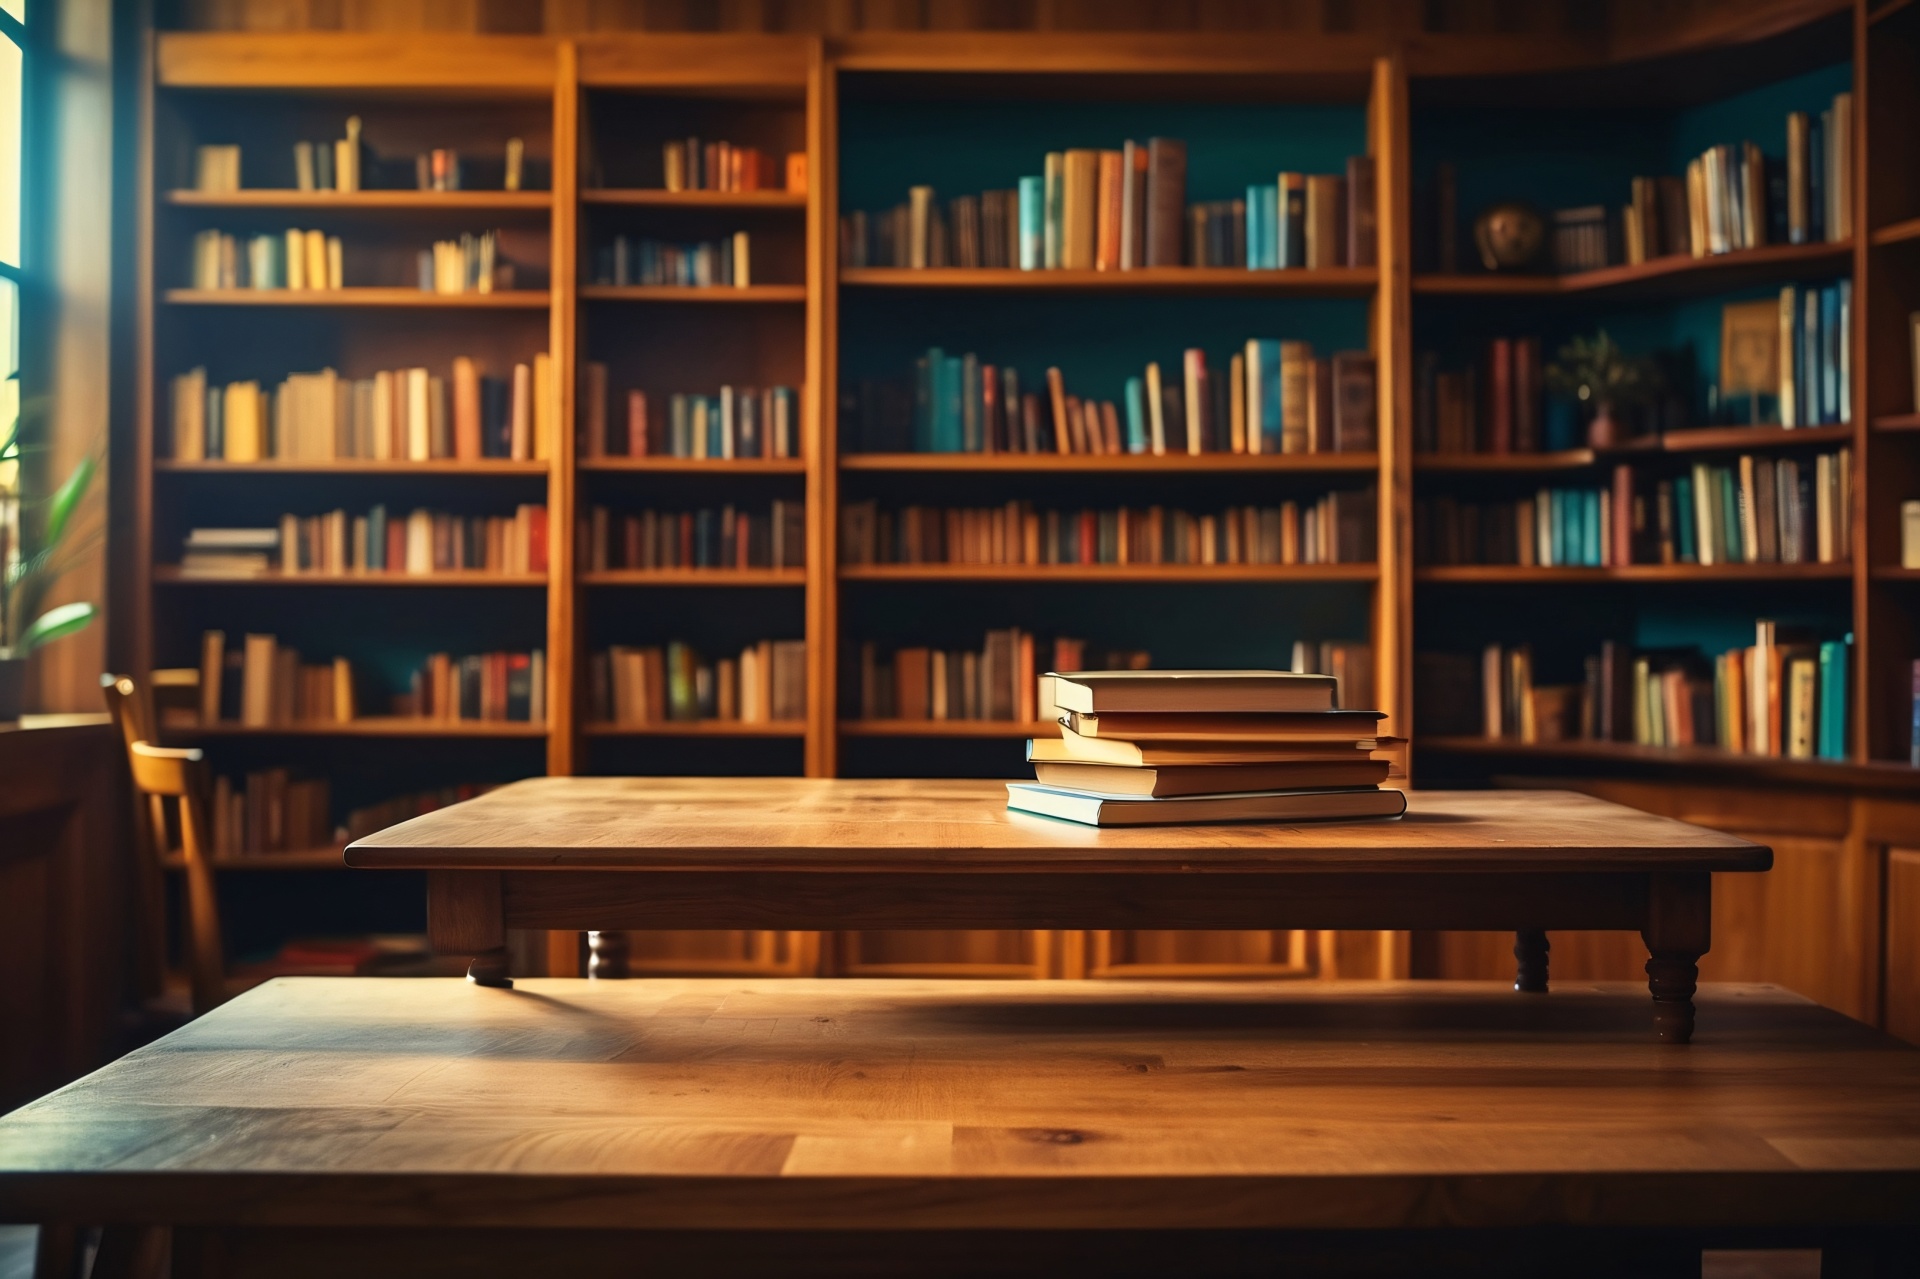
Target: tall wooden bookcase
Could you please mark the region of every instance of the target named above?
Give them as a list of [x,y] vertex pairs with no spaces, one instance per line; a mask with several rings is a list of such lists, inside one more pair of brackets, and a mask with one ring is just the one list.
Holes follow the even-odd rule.
[[[1491,42],[1468,52],[1368,37],[1181,33],[469,36],[311,33],[160,33],[153,55],[145,140],[135,581],[131,650],[142,667],[189,664],[201,626],[264,629],[372,650],[448,627],[544,646],[551,665],[546,725],[204,731],[222,769],[275,760],[330,771],[348,794],[407,776],[442,782],[584,772],[1016,775],[1027,725],[853,720],[844,684],[861,641],[975,645],[988,626],[1135,628],[1160,664],[1283,663],[1291,639],[1367,640],[1389,732],[1412,735],[1416,606],[1444,631],[1469,593],[1525,571],[1415,568],[1410,515],[1417,484],[1446,483],[1448,462],[1412,455],[1416,315],[1591,297],[1685,296],[1851,270],[1856,285],[1855,424],[1827,432],[1853,445],[1862,475],[1852,565],[1777,574],[1846,596],[1858,640],[1854,764],[1905,757],[1898,684],[1918,631],[1910,573],[1895,569],[1898,501],[1917,494],[1904,314],[1920,303],[1910,179],[1857,164],[1867,233],[1850,242],[1622,268],[1562,279],[1414,275],[1415,147],[1428,115],[1468,102],[1521,110],[1574,97],[1603,115],[1634,82],[1602,54],[1558,38]],[[838,215],[990,161],[1004,186],[1048,150],[1190,125],[1203,137],[1297,140],[1330,130],[1375,160],[1379,265],[1322,271],[1101,273],[841,268]],[[1322,350],[1364,345],[1379,362],[1377,453],[1177,458],[842,454],[837,419],[842,380],[891,366],[908,347],[1030,338],[1040,316],[1063,341],[1167,359],[1192,331],[1315,337]],[[168,378],[197,361],[266,379],[332,362],[346,373],[468,354],[520,360],[544,344],[557,367],[555,455],[545,464],[223,469],[161,461]],[[980,504],[1028,495],[1088,506],[1359,486],[1377,488],[1378,556],[1368,565],[1076,569],[838,565],[841,504],[875,496]],[[553,534],[546,581],[508,585],[181,585],[166,574],[186,518],[224,524],[283,490],[350,505],[374,490],[421,502],[524,501],[544,483]],[[823,938],[747,934],[633,939],[641,970],[1100,975],[1405,973],[1409,942],[1400,935],[1133,936],[1056,933]],[[428,230],[508,228],[544,287],[489,299],[428,299],[394,290],[336,298],[193,298],[178,293],[187,235],[205,225],[282,227],[292,221],[398,242]],[[550,192],[200,197],[181,192],[190,142],[240,141],[267,164],[356,111],[390,147],[496,146],[511,130],[551,166]],[[608,644],[685,638],[715,646],[803,635],[810,647],[805,723],[596,726],[585,715],[588,654]],[[579,569],[576,518],[594,503],[637,505],[660,493],[724,502],[806,497],[806,569],[691,583]],[[752,463],[576,457],[585,361],[608,364],[610,390],[710,390],[721,382],[803,385],[803,459]],[[1824,6],[1806,54],[1765,40],[1753,71],[1738,44],[1697,56],[1696,99],[1800,72],[1841,33],[1868,148],[1912,124],[1913,7]],[[588,285],[595,246],[618,230],[714,236],[745,227],[768,253],[751,290],[608,289]],[[806,196],[663,192],[654,173],[661,141],[691,133],[808,153]],[[1616,589],[1712,588],[1709,570],[1616,569],[1591,598],[1547,569],[1501,586],[1504,635],[1526,639],[1536,599],[1582,607]],[[1636,748],[1417,740],[1416,766],[1455,776],[1630,756]],[[1042,368],[1054,355],[1037,336],[1005,355]],[[1710,449],[1768,447],[1773,440],[1700,437]],[[570,940],[549,956],[557,972],[577,962]],[[1157,129],[1154,114],[1179,107],[1183,124]]]

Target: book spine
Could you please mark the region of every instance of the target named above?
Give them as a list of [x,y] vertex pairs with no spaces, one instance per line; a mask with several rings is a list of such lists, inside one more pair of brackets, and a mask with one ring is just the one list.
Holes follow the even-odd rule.
[[1187,158],[1185,144],[1177,140],[1157,137],[1148,141],[1146,265],[1152,267],[1181,266],[1186,216],[1186,184]]

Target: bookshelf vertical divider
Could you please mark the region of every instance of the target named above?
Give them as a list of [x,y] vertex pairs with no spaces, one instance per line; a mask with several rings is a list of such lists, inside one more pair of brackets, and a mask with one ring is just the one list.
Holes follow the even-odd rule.
[[[1407,74],[1403,58],[1397,53],[1375,62],[1369,113],[1369,144],[1375,163],[1379,278],[1373,302],[1374,351],[1378,373],[1377,579],[1373,631],[1379,708],[1388,712],[1387,732],[1400,737],[1410,736],[1412,655],[1411,592],[1411,485],[1412,349],[1410,263],[1410,130]],[[1411,753],[1402,748],[1403,765]]]
[[838,533],[839,446],[837,425],[838,309],[838,152],[837,76],[816,40],[809,53],[807,96],[808,197],[807,201],[804,450],[806,469],[805,636],[807,647],[807,724],[803,769],[809,777],[831,777],[838,771],[839,744],[837,687],[839,634]]
[[581,696],[575,672],[581,665],[575,561],[578,432],[575,427],[579,380],[577,291],[580,274],[578,245],[581,88],[579,83],[577,46],[569,40],[557,43],[553,94],[550,269],[550,348],[556,428],[550,441],[548,519],[548,622],[547,773],[557,776],[576,772],[580,746],[577,724]]

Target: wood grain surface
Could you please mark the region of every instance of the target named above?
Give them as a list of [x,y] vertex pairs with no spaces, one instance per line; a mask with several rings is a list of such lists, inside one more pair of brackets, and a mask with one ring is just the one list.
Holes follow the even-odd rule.
[[1557,872],[1764,870],[1771,864],[1768,850],[1747,840],[1564,791],[1413,792],[1406,817],[1389,821],[1099,829],[1007,811],[1002,782],[759,778],[547,778],[528,779],[353,842],[344,854],[350,866],[429,869],[864,870],[1122,871],[1179,873],[1199,869],[1383,873],[1518,870]]
[[1645,989],[1601,985],[1528,996],[1466,983],[1292,984],[530,979],[508,992],[447,980],[276,979],[148,1047],[0,1121],[0,1219],[219,1225],[773,1229],[1639,1227],[1913,1226],[1920,1221],[1920,1053],[1775,987],[1709,986],[1699,1042],[1682,1052],[1647,1041]]

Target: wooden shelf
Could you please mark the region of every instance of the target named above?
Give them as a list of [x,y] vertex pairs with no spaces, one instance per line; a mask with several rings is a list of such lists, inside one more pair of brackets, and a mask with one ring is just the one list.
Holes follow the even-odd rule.
[[1610,568],[1598,567],[1495,565],[1450,565],[1415,568],[1413,577],[1417,583],[1452,584],[1528,584],[1602,582],[1698,583],[1744,581],[1769,582],[1851,580],[1852,572],[1850,563],[1740,563],[1704,566],[1695,564],[1639,564]]
[[1799,428],[1773,426],[1689,428],[1603,450],[1578,449],[1544,453],[1473,453],[1415,454],[1415,470],[1498,473],[1567,470],[1632,461],[1658,455],[1748,451],[1847,445],[1853,441],[1853,426],[1844,424]]
[[579,579],[582,585],[611,587],[804,587],[807,581],[805,568],[710,569],[647,570],[614,569],[581,572]]
[[1890,245],[1920,239],[1920,219],[1908,219],[1876,229],[1870,233],[1869,242],[1876,247]]
[[405,737],[543,738],[546,734],[545,724],[514,721],[441,720],[399,717],[364,717],[344,723],[314,721],[258,726],[227,723],[168,729],[162,735],[170,739],[198,740],[212,738],[247,737]]
[[1049,721],[1025,722],[1012,721],[960,720],[842,719],[837,726],[841,735],[851,737],[947,738],[960,739],[1017,739],[1060,736],[1059,724]]
[[581,460],[578,464],[579,470],[599,472],[646,472],[679,473],[700,472],[738,474],[804,474],[807,466],[803,458],[746,458],[742,459],[684,458],[661,456],[626,457],[611,456]]
[[444,294],[403,287],[350,287],[338,289],[202,289],[172,288],[164,291],[163,300],[171,305],[360,308],[443,308],[490,310],[513,309],[547,309],[551,303],[547,290],[512,290],[489,293]]
[[1265,564],[890,564],[842,565],[838,573],[842,581],[895,582],[986,582],[1163,583],[1196,584],[1306,582],[1372,582],[1379,576],[1376,563],[1279,565]]
[[205,192],[181,189],[164,193],[165,203],[176,207],[223,210],[275,210],[437,212],[532,212],[550,210],[553,202],[551,191],[497,191],[469,190],[442,192],[411,190],[368,190],[349,192],[288,189],[246,189],[228,192]]
[[1411,283],[1414,293],[1434,295],[1523,296],[1600,293],[1628,296],[1674,296],[1730,290],[1750,284],[1850,273],[1852,246],[1851,241],[1774,245],[1702,257],[1672,255],[1642,263],[1560,275],[1415,275]]
[[1871,571],[1871,575],[1874,580],[1881,581],[1913,583],[1920,583],[1920,568],[1908,568],[1896,565],[1875,566]]
[[607,738],[691,737],[778,738],[804,738],[806,726],[804,721],[775,721],[753,722],[734,720],[697,720],[693,721],[668,721],[639,725],[598,722],[585,724],[582,731],[589,737]]
[[840,463],[843,470],[882,472],[956,472],[1127,473],[1150,475],[1173,473],[1219,474],[1288,472],[1309,473],[1376,472],[1379,462],[1377,453],[1314,453],[1260,454],[1218,453],[1121,454],[965,453],[852,453],[842,455]]
[[1554,295],[1564,291],[1564,276],[1532,274],[1447,274],[1415,274],[1410,285],[1416,294],[1470,296],[1511,296]]
[[587,188],[580,191],[580,199],[583,204],[700,209],[737,210],[766,209],[804,211],[808,205],[807,194],[779,190],[731,192],[700,190],[676,191],[641,188]]
[[802,284],[766,284],[741,287],[729,286],[634,286],[582,285],[579,290],[581,298],[591,301],[642,302],[705,304],[800,304],[806,301],[806,286]]
[[439,571],[421,574],[394,572],[367,572],[336,574],[315,572],[290,574],[271,572],[254,575],[232,575],[220,576],[184,573],[178,565],[166,564],[153,567],[153,579],[156,584],[182,586],[253,587],[368,587],[545,588],[549,583],[545,574],[504,574],[475,571]]
[[170,474],[225,475],[255,477],[263,475],[371,475],[545,477],[550,467],[546,461],[472,460],[439,459],[424,461],[353,459],[319,460],[269,460],[245,462],[158,459],[153,464],[157,473]]
[[1884,415],[1874,419],[1873,424],[1875,430],[1885,432],[1920,431],[1920,412],[1895,415]]
[[1158,293],[1217,293],[1263,295],[1361,296],[1374,291],[1380,274],[1373,267],[1354,267],[1255,271],[1239,268],[1159,267],[1125,271],[1070,270],[1060,269],[1027,271],[1007,268],[904,268],[872,267],[842,269],[839,283],[856,288],[1003,291],[1104,291]]
[[1602,457],[1590,448],[1533,453],[1416,453],[1413,459],[1414,471],[1457,473],[1530,473],[1584,469],[1597,464]]
[[[332,869],[346,869],[342,845],[332,845],[323,847],[211,859],[212,868],[217,871],[290,871]],[[185,870],[185,862],[181,855],[174,853],[161,856],[161,864],[168,870]]]
[[1743,774],[1750,783],[1779,782],[1895,790],[1909,793],[1920,784],[1920,771],[1901,763],[1887,761],[1859,762],[1750,755],[1709,747],[1659,747],[1626,742],[1580,740],[1548,743],[1526,743],[1513,740],[1463,736],[1417,736],[1413,743],[1415,751],[1538,760],[1547,762],[1654,766],[1664,771],[1675,768]]

